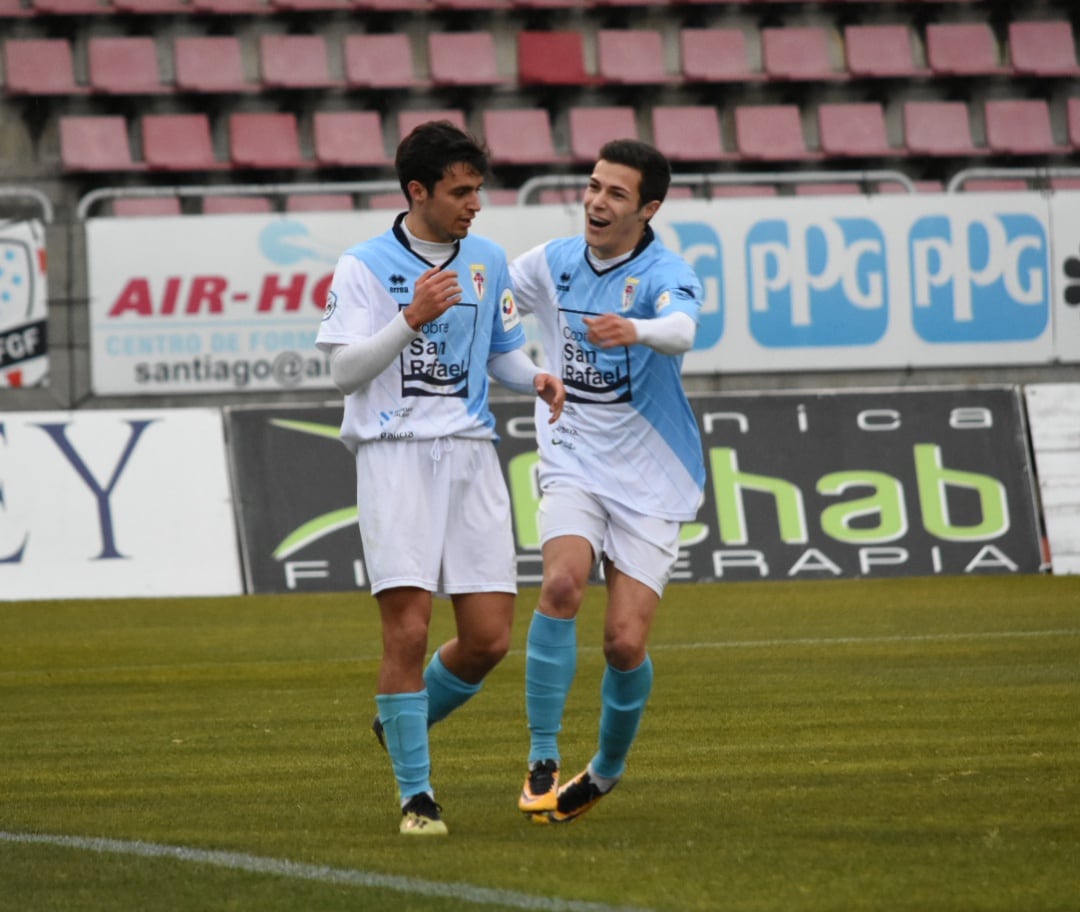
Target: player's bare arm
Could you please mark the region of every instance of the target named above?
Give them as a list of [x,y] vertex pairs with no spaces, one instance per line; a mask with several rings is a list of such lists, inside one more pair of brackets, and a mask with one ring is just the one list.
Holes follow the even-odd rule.
[[439,317],[452,306],[461,300],[462,290],[458,282],[458,274],[454,271],[433,267],[422,274],[416,281],[413,299],[403,310],[404,316],[411,329],[418,332],[423,325]]

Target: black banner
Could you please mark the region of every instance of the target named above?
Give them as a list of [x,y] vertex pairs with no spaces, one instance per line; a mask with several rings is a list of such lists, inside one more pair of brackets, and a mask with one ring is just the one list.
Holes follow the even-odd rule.
[[[705,501],[696,522],[684,524],[682,549],[673,579],[682,581],[782,579],[1037,572],[1042,563],[1033,478],[1019,389],[995,387],[699,396],[691,399],[701,427],[708,476]],[[341,407],[230,409],[228,417],[248,591],[337,591],[368,587],[355,514],[355,473],[352,458],[336,438]],[[539,583],[541,572],[537,518],[536,456],[531,404],[520,401],[493,405],[501,440],[499,450],[512,498],[521,584]]]

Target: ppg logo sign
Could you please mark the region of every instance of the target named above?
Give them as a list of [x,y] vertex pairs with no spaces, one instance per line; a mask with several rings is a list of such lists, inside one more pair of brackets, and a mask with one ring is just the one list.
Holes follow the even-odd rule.
[[975,217],[957,216],[925,216],[913,224],[909,245],[914,328],[922,339],[934,343],[1019,341],[1037,338],[1045,331],[1049,317],[1049,268],[1048,239],[1043,225],[1033,216],[1022,214]]
[[826,219],[800,226],[792,219],[757,222],[748,232],[746,244],[747,295],[750,308],[750,329],[755,339],[765,347],[810,347],[875,344],[884,334],[888,323],[888,277],[884,234],[876,223],[863,217]]
[[712,227],[702,222],[671,223],[670,228],[674,233],[674,242],[670,245],[681,254],[694,269],[702,285],[704,297],[693,348],[697,350],[710,349],[719,342],[724,332],[724,310],[723,293],[724,283],[723,250],[720,238]]

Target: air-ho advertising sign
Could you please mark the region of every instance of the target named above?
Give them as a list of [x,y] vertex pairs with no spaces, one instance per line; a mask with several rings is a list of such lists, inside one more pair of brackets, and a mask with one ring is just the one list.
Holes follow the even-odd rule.
[[[653,222],[660,239],[690,262],[703,283],[705,298],[694,348],[683,360],[686,373],[772,372],[1027,363],[1080,359],[1080,349],[1066,338],[1060,317],[1077,313],[1060,302],[1067,284],[1060,265],[1075,258],[1078,223],[1065,202],[1024,193],[849,197],[827,199],[673,200],[664,204]],[[388,228],[392,214],[375,212],[89,220],[87,234],[94,391],[100,394],[151,394],[331,387],[328,364],[313,346],[336,259],[345,249]],[[485,208],[474,230],[499,240],[511,258],[546,240],[581,232],[583,215],[579,207],[531,206]]]
[[[691,399],[701,427],[707,469],[706,500],[695,522],[685,524],[674,581],[798,579],[1037,572],[1042,567],[1033,483],[1018,390],[997,387],[907,391],[702,396]],[[270,408],[230,409],[228,419],[241,512],[241,533],[249,591],[341,591],[369,586],[356,524],[355,473],[351,457],[336,439],[341,408]],[[527,402],[495,403],[500,455],[512,497],[520,583],[537,584],[541,580],[536,452],[532,412]]]

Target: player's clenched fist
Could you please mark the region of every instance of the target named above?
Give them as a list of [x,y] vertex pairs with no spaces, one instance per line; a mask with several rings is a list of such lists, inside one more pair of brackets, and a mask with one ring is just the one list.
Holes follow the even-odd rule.
[[404,310],[405,319],[413,330],[418,330],[426,323],[436,318],[461,300],[462,290],[458,282],[458,274],[454,271],[433,267],[420,275],[415,284],[413,300]]

